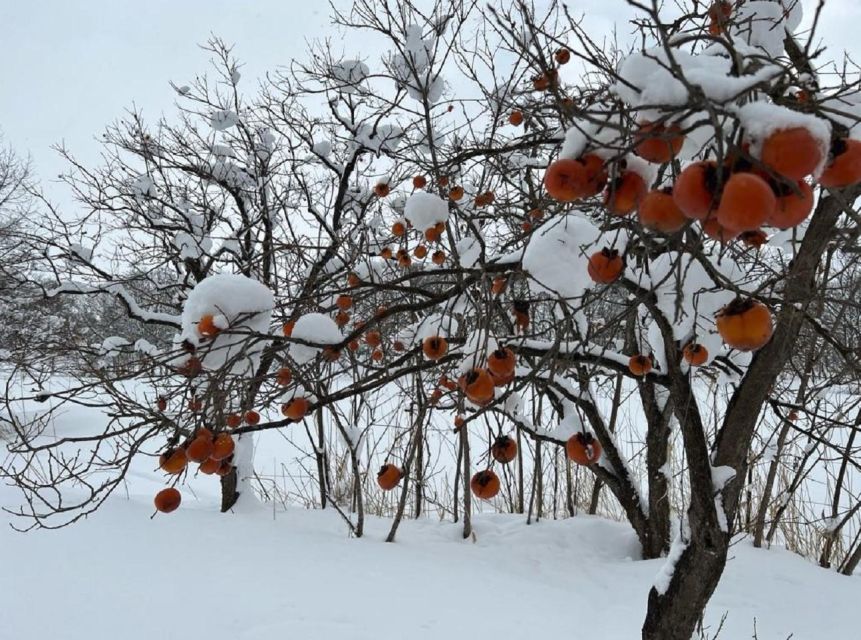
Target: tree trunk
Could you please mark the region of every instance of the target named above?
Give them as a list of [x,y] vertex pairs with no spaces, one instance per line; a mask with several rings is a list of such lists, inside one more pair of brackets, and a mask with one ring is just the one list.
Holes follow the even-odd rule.
[[[690,640],[709,600],[721,577],[726,561],[728,546],[728,536],[719,531],[700,532],[692,537],[688,545],[676,562],[668,588],[662,592],[655,587],[649,591],[647,615],[642,630],[642,640]],[[697,531],[700,527],[694,526],[691,531]]]
[[220,477],[221,491],[221,512],[224,513],[232,509],[238,500],[240,495],[237,489],[238,485],[238,480],[236,466],[228,474]]

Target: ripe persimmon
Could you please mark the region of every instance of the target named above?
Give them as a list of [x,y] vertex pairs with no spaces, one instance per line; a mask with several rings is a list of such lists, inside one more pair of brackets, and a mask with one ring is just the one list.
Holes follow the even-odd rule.
[[425,231],[425,239],[429,242],[437,242],[441,239],[442,235],[445,230],[445,223],[440,222]]
[[361,283],[361,279],[355,272],[350,272],[347,277],[347,283],[349,287],[353,288],[358,287]]
[[691,342],[684,346],[683,353],[683,358],[690,366],[700,366],[707,361],[709,354],[707,348],[700,344]]
[[405,235],[406,231],[406,225],[401,221],[397,221],[392,224],[391,233],[395,236],[400,237]]
[[544,73],[539,74],[533,78],[533,86],[536,91],[546,91],[554,87],[558,84],[558,73],[554,68]]
[[712,35],[718,35],[722,33],[726,22],[731,15],[733,6],[728,0],[715,0],[709,8],[707,14],[709,18],[709,33]]
[[624,263],[617,250],[606,247],[595,253],[589,258],[587,270],[590,277],[594,282],[602,284],[608,284],[613,282],[619,278],[624,268]]
[[328,362],[335,362],[341,357],[341,351],[330,345],[323,348],[321,355],[322,359]]
[[809,130],[803,127],[793,127],[786,129],[778,130],[769,135],[763,142],[760,156],[763,163],[779,174],[791,179],[799,181],[813,173],[822,159],[822,153],[819,143]]
[[528,212],[529,218],[534,221],[538,221],[542,220],[544,216],[544,212],[539,208],[534,208]]
[[747,231],[757,229],[768,219],[773,215],[777,204],[777,200],[771,188],[764,179],[752,173],[735,173],[729,177],[724,186],[717,211],[716,218],[721,227],[736,232]]
[[491,455],[493,459],[502,464],[506,464],[514,460],[517,454],[517,445],[514,439],[506,435],[502,435],[496,438],[490,450]]
[[393,253],[391,248],[389,247],[385,247],[381,249],[379,254],[383,259],[388,260],[392,259]]
[[571,53],[568,48],[562,47],[555,52],[554,57],[556,61],[560,66],[566,64],[570,61]]
[[244,420],[247,424],[252,426],[257,425],[260,421],[260,417],[259,413],[253,410],[248,410],[244,416]]
[[441,389],[435,388],[432,392],[428,398],[428,403],[435,406],[442,397],[443,393]]
[[399,266],[403,268],[407,268],[411,266],[411,259],[407,250],[405,249],[399,249],[396,255],[397,261]]
[[448,342],[444,337],[438,336],[429,336],[423,340],[422,347],[423,352],[426,358],[433,361],[441,359],[448,352]]
[[516,357],[513,351],[507,347],[500,347],[490,354],[487,359],[487,369],[493,375],[499,377],[505,377],[510,375],[514,372],[516,363]]
[[672,234],[682,229],[687,222],[687,218],[675,202],[671,189],[651,190],[643,198],[638,209],[638,217],[641,224],[650,230],[665,234]]
[[475,196],[474,203],[476,207],[480,207],[487,206],[491,204],[495,201],[495,196],[492,191],[488,191]]
[[398,352],[402,352],[405,350],[405,346],[403,342],[397,339],[392,342],[392,347],[394,351]]
[[210,458],[199,464],[198,470],[202,473],[206,475],[211,475],[215,473],[221,465],[221,461],[213,458]]
[[518,126],[522,123],[524,118],[522,112],[518,110],[514,110],[509,116],[508,120],[510,124],[514,126]]
[[569,438],[566,444],[566,453],[568,458],[577,464],[587,466],[595,463],[601,458],[602,448],[600,442],[589,433],[578,432]]
[[604,206],[613,214],[619,216],[625,216],[636,210],[647,191],[647,186],[642,176],[633,171],[625,171],[608,186],[604,199]]
[[425,176],[421,175],[417,175],[413,177],[412,182],[414,189],[423,189],[427,184],[427,180]]
[[197,436],[188,445],[186,449],[186,455],[189,461],[200,463],[204,461],[211,456],[214,446],[212,436]]
[[216,474],[223,477],[228,475],[236,469],[229,458],[220,462],[219,466],[216,471]]
[[282,367],[277,371],[276,376],[276,383],[281,386],[288,386],[292,382],[293,378],[292,371],[286,367]]
[[814,197],[812,187],[806,181],[799,181],[792,186],[781,184],[774,187],[777,197],[776,205],[767,220],[768,225],[781,229],[793,228],[805,220],[810,214],[814,205]]
[[445,375],[442,375],[439,380],[438,384],[449,391],[453,391],[457,389],[457,383],[452,380]]
[[180,447],[169,449],[160,455],[159,462],[159,466],[162,471],[169,474],[177,474],[183,471],[187,465],[187,458],[185,450]]
[[645,376],[652,370],[652,362],[649,356],[641,354],[637,354],[629,358],[628,368],[631,373],[636,376]]
[[158,512],[169,513],[176,510],[181,505],[181,493],[174,486],[160,490],[156,495],[154,499],[154,505]]
[[379,182],[374,187],[374,192],[377,197],[385,197],[389,195],[391,189],[388,183]]
[[229,433],[222,432],[215,436],[213,443],[213,450],[210,456],[211,458],[219,461],[224,459],[233,454],[235,447],[235,443],[233,438]]
[[591,197],[596,195],[602,191],[606,185],[608,174],[604,161],[601,157],[593,153],[586,153],[579,160],[583,166],[586,172],[586,186],[582,197]]
[[692,219],[702,220],[706,219],[717,203],[718,168],[714,161],[702,161],[688,165],[678,176],[673,187],[673,198],[676,204],[685,216]]
[[494,295],[498,295],[502,294],[505,290],[507,283],[507,279],[501,276],[498,276],[493,279],[491,286],[491,291]]
[[472,402],[479,405],[483,405],[488,403],[494,399],[495,395],[494,391],[495,387],[493,379],[487,370],[480,368],[474,368],[463,376],[460,380],[460,385],[467,398]]
[[525,333],[529,326],[530,322],[530,303],[525,300],[517,299],[512,302],[515,324],[520,331],[521,333]]
[[684,143],[685,137],[681,132],[681,127],[674,123],[667,125],[661,123],[641,122],[635,136],[635,144],[634,151],[636,155],[650,162],[661,164],[670,162],[680,151]]
[[414,250],[413,254],[416,258],[421,259],[426,258],[428,251],[427,245],[418,244]]
[[360,344],[358,340],[354,339],[348,343],[348,349],[353,352],[358,351],[359,347],[360,349]]
[[384,358],[384,353],[381,349],[377,348],[372,351],[371,358],[374,362],[381,362]]
[[757,350],[763,346],[770,340],[773,331],[771,311],[765,305],[752,299],[745,299],[739,297],[721,309],[716,316],[716,326],[725,344],[733,348],[745,351]]
[[334,317],[335,322],[338,327],[342,327],[346,326],[349,322],[351,318],[350,314],[343,311],[338,311]]
[[462,199],[464,195],[464,190],[462,186],[455,186],[450,189],[449,194],[449,198],[453,201],[458,201]]
[[549,196],[561,202],[569,202],[582,198],[587,189],[588,178],[586,169],[582,162],[571,159],[558,159],[549,165],[544,176],[544,184]]
[[823,187],[836,188],[842,188],[856,184],[861,181],[861,140],[847,139],[836,139],[831,146],[830,161],[819,178],[819,182]]
[[185,362],[185,363],[177,367],[177,372],[187,378],[192,379],[198,376],[201,372],[203,367],[201,362],[196,356],[190,356]]
[[393,464],[385,463],[387,464],[382,465],[377,475],[377,482],[381,489],[388,491],[394,489],[399,483],[403,476],[403,473],[399,467]]
[[309,409],[309,403],[307,399],[298,395],[286,403],[282,405],[281,410],[282,414],[289,419],[297,422],[303,419],[306,415]]
[[444,251],[440,250],[436,250],[432,255],[432,261],[434,264],[439,266],[445,263],[446,255]]
[[490,500],[498,494],[500,489],[500,481],[496,473],[489,469],[477,473],[471,478],[470,487],[474,495],[478,498],[484,500]]
[[242,418],[239,414],[231,413],[226,416],[225,422],[227,427],[231,429],[238,428],[242,422]]
[[213,314],[206,314],[201,317],[197,325],[197,331],[200,336],[204,338],[214,338],[220,333],[221,329],[216,325]]
[[380,345],[382,341],[381,335],[379,331],[369,331],[365,336],[365,343],[372,347],[376,347]]

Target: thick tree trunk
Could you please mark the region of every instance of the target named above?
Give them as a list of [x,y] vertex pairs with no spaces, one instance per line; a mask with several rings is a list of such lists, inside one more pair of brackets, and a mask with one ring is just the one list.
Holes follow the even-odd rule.
[[660,591],[654,586],[649,592],[647,614],[642,630],[642,640],[690,640],[707,604],[721,577],[726,561],[728,546],[728,537],[720,532],[711,532],[705,535],[701,532],[692,538],[687,547],[676,562],[668,588]]
[[228,474],[220,477],[221,491],[221,512],[224,513],[233,508],[239,498],[238,485],[238,475],[235,466]]

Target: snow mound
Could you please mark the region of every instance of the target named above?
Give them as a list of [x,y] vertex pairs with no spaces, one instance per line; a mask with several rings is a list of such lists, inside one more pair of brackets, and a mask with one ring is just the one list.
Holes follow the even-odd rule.
[[[181,338],[199,346],[198,355],[204,367],[211,370],[219,369],[229,364],[232,373],[241,374],[248,372],[256,366],[263,342],[259,340],[248,340],[249,333],[268,334],[274,300],[272,292],[262,283],[242,275],[225,273],[209,276],[196,285],[185,302],[181,317],[182,332]],[[212,339],[204,340],[198,332],[198,324],[204,315],[212,315],[222,331]]]
[[[633,107],[654,107],[658,105],[680,106],[686,104],[689,99],[687,87],[671,72],[671,62],[663,48],[652,48],[627,56],[619,66],[619,76],[623,80],[612,86],[613,92]],[[693,54],[677,49],[672,49],[673,60],[680,68],[689,83],[700,86],[707,97],[718,102],[725,102],[733,99],[753,87],[780,74],[780,69],[772,65],[765,64],[750,74],[734,75],[732,61],[721,55]]]
[[570,214],[563,217],[555,224],[547,224],[537,233],[533,234],[523,254],[523,269],[530,275],[529,286],[534,293],[547,293],[567,299],[579,298],[595,284],[587,274],[588,262],[590,255],[604,246],[624,249],[626,238],[623,234],[602,237],[601,231],[588,220],[575,214]]
[[[319,345],[336,344],[343,340],[343,336],[337,325],[331,317],[320,313],[310,313],[300,317],[296,322],[291,335],[292,338]],[[296,362],[303,364],[314,360],[322,350],[322,347],[294,343],[289,346],[289,354]]]
[[237,114],[231,110],[217,110],[210,115],[210,123],[212,128],[217,131],[221,131],[226,130],[234,126],[239,122],[239,118]]
[[435,194],[423,191],[417,191],[408,198],[404,207],[404,216],[417,230],[424,231],[438,223],[447,221],[449,213],[448,204],[441,198]]
[[736,38],[740,37],[750,46],[764,51],[769,57],[776,57],[782,54],[784,49],[784,40],[786,31],[793,32],[799,25],[803,16],[802,2],[798,0],[781,0],[777,1],[765,0],[751,0],[738,7],[734,20],[733,34]]

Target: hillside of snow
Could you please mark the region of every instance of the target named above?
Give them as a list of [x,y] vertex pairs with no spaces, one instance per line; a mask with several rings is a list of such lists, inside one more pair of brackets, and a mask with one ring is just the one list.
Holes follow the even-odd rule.
[[[394,545],[383,542],[390,522],[371,517],[365,539],[352,539],[335,512],[261,506],[226,515],[219,514],[215,498],[187,499],[176,513],[151,519],[151,495],[137,494],[131,486],[128,497],[115,495],[90,519],[57,531],[14,532],[8,525],[13,519],[4,513],[0,533],[0,592],[3,598],[0,638],[12,640],[76,640],[205,638],[209,640],[266,640],[277,638],[377,640],[382,637],[508,639],[566,637],[631,640],[639,635],[648,589],[664,561],[638,561],[636,540],[627,525],[589,516],[527,525],[523,516],[485,514],[475,517],[475,539],[462,540],[459,525],[429,520],[404,522]],[[829,573],[783,550],[756,550],[743,542],[737,545],[706,616],[712,631],[727,612],[722,639],[752,638],[755,621],[759,640],[857,638],[858,620],[853,606],[861,600],[861,580]],[[17,493],[3,486],[0,501],[5,508],[16,503]]]

